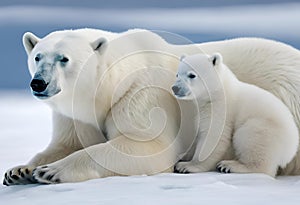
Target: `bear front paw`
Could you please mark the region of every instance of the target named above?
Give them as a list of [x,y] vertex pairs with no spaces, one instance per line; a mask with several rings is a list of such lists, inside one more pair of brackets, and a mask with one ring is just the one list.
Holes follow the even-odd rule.
[[59,177],[59,170],[58,170],[53,167],[49,165],[44,165],[46,166],[40,166],[33,170],[33,176],[35,180],[39,183],[44,184],[56,184],[61,182],[61,181]]
[[9,186],[14,185],[21,185],[37,183],[37,182],[34,178],[32,172],[33,174],[33,171],[34,167],[30,166],[18,166],[7,171],[4,176],[3,185]]
[[178,162],[174,167],[174,172],[177,173],[181,173],[186,174],[190,173],[188,169],[188,165],[187,167],[188,162]]
[[217,164],[216,169],[221,173],[231,173],[231,168],[230,164],[227,164],[226,161],[222,161]]
[[174,170],[175,173],[185,173],[183,174],[192,173],[196,173],[208,171],[209,170],[204,169],[199,163],[200,162],[196,162],[190,161],[188,162],[179,162],[175,165]]

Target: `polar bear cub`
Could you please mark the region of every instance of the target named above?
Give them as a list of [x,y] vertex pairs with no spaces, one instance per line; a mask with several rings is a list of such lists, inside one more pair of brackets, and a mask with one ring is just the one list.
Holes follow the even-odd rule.
[[[221,54],[217,53],[211,56],[200,54],[184,57],[182,57],[177,74],[177,79],[172,89],[177,99],[182,100],[196,100],[199,111],[199,129],[197,138],[195,152],[191,161],[179,162],[175,165],[175,171],[183,173],[191,173],[217,170],[223,173],[264,173],[274,177],[276,175],[278,168],[284,168],[293,158],[297,152],[298,144],[298,130],[292,115],[286,106],[276,97],[270,93],[258,87],[239,81],[226,65],[224,65]],[[212,113],[212,105],[219,106],[224,99],[225,111],[223,124],[218,123],[210,124],[213,117],[222,118],[222,109],[215,108]],[[220,129],[216,126],[222,126],[222,131],[219,136],[215,136],[207,134],[209,125],[211,130]],[[211,150],[208,156],[200,161],[202,148]],[[206,136],[209,139],[203,140]]]

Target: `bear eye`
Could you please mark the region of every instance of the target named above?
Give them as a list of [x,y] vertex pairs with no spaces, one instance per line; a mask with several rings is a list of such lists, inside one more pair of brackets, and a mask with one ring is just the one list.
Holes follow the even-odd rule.
[[43,57],[41,53],[37,53],[39,54],[36,54],[35,59],[34,57],[35,62],[39,62],[42,58]]
[[61,61],[59,62],[66,63],[70,60],[66,57],[64,57],[60,60]]
[[192,73],[189,73],[188,76],[188,78],[193,79],[197,76],[196,75]]
[[178,74],[176,74],[177,79],[178,78]]

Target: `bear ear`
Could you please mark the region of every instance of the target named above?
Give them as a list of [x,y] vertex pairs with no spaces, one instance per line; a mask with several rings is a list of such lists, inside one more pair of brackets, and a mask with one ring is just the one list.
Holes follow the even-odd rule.
[[103,54],[107,47],[107,43],[108,44],[106,39],[102,37],[98,39],[91,43],[92,49],[93,47],[93,50],[97,51],[101,54]]
[[210,57],[211,63],[212,61],[213,66],[217,66],[223,61],[222,56],[220,53],[216,53],[214,54]]
[[26,32],[23,36],[23,45],[27,53],[27,54],[31,54],[30,53],[38,42],[40,41],[40,38],[39,38],[32,33],[30,32]]

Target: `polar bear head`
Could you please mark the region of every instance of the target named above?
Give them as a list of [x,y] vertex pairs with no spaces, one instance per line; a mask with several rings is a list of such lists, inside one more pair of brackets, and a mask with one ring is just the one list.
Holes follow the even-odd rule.
[[[107,41],[104,37],[99,37],[91,42],[84,36],[72,31],[58,31],[50,34],[44,38],[41,39],[29,32],[24,34],[23,39],[23,44],[28,55],[28,64],[30,73],[32,77],[32,80],[30,84],[33,95],[40,99],[50,101],[59,96],[70,95],[75,84],[79,73],[84,69],[87,62],[93,54],[97,53],[98,56],[103,54],[106,48]],[[86,78],[89,78],[89,84],[96,75],[96,69],[99,64],[98,59],[93,62],[88,62],[93,64],[89,72],[85,72]],[[88,84],[85,88],[88,89]]]
[[183,56],[181,57],[177,75],[176,74],[177,79],[175,83],[172,87],[173,92],[176,98],[184,100],[191,100],[197,98],[204,100],[209,100],[214,92],[221,89],[220,84],[219,78],[222,72],[224,66],[221,54],[216,53],[210,56],[202,54],[198,54],[189,56]]

